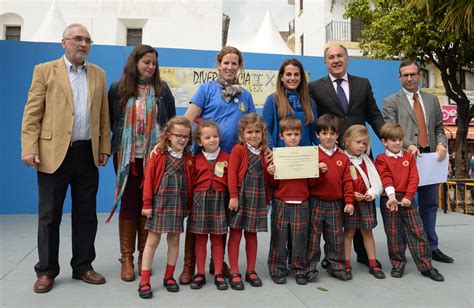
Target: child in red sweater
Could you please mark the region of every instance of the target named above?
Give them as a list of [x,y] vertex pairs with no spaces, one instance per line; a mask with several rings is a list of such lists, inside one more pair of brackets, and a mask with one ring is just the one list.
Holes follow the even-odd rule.
[[229,207],[229,220],[230,234],[228,244],[228,253],[231,271],[231,277],[229,281],[231,288],[235,290],[243,290],[244,288],[238,266],[239,250],[243,231],[246,241],[247,267],[245,280],[255,287],[261,286],[262,282],[255,271],[257,251],[257,232],[267,232],[267,207],[269,200],[267,163],[264,154],[267,148],[267,133],[262,117],[254,113],[250,113],[241,117],[239,125],[239,142],[231,151],[228,173],[228,184],[230,196]]
[[382,126],[380,134],[386,151],[376,157],[376,165],[382,180],[386,195],[382,196],[380,204],[381,213],[383,218],[390,260],[392,265],[391,276],[395,278],[402,278],[406,263],[404,239],[406,239],[416,265],[421,274],[435,281],[443,281],[444,277],[431,265],[431,252],[419,213],[418,207],[414,200],[419,182],[419,178],[415,158],[412,154],[402,149],[404,134],[403,130],[398,123],[387,123]]
[[368,129],[363,125],[352,125],[346,130],[343,140],[343,145],[351,163],[349,167],[353,185],[355,202],[353,207],[349,212],[344,214],[344,246],[347,278],[352,279],[351,265],[350,258],[352,247],[352,242],[356,229],[360,229],[362,235],[365,248],[367,252],[369,264],[369,273],[378,279],[382,279],[386,277],[381,268],[376,265],[376,261],[375,243],[372,230],[377,224],[375,209],[372,202],[382,194],[383,189],[381,181],[373,162],[366,153],[370,145],[370,135]]
[[159,153],[153,153],[147,166],[144,177],[143,192],[143,204],[142,215],[148,217],[145,228],[149,231],[143,255],[141,278],[139,289],[139,296],[143,298],[150,298],[152,294],[150,283],[150,273],[155,251],[159,244],[162,233],[167,233],[168,252],[167,257],[167,264],[163,282],[169,292],[175,292],[179,291],[179,286],[173,276],[178,255],[180,234],[184,231],[183,221],[186,214],[186,209],[192,199],[192,176],[194,165],[192,156],[187,153],[186,149],[190,142],[191,124],[189,120],[183,117],[174,117],[167,124],[162,134],[161,139],[157,147]]
[[310,195],[309,208],[310,212],[306,276],[308,281],[313,281],[318,274],[317,267],[321,255],[320,242],[322,232],[327,246],[326,257],[329,263],[327,271],[331,276],[346,282],[347,278],[345,270],[343,226],[343,212],[353,211],[353,187],[349,169],[350,162],[348,158],[336,145],[339,132],[339,119],[333,114],[327,113],[318,118],[316,125],[316,132],[320,140],[319,151],[319,167],[321,171],[314,185],[310,187]]
[[[277,180],[273,177],[275,170],[278,166],[271,164],[268,169],[270,175],[269,179],[273,190],[274,196],[272,207],[271,222],[272,226],[271,231],[271,238],[269,255],[267,263],[272,280],[277,284],[282,284],[286,283],[287,264],[287,248],[289,233],[291,236],[292,266],[297,284],[303,285],[307,284],[307,279],[305,275],[306,267],[306,251],[309,216],[308,204],[309,192],[309,179],[287,179]],[[302,134],[302,126],[301,122],[297,117],[289,116],[280,121],[280,137],[284,142],[286,147],[298,147],[301,140]]]
[[195,168],[193,178],[193,204],[191,218],[188,227],[190,232],[195,234],[196,238],[195,243],[195,252],[197,268],[197,273],[194,277],[190,287],[193,289],[199,289],[206,283],[205,274],[206,250],[208,236],[210,234],[212,258],[215,270],[214,269],[215,277],[214,282],[218,290],[227,290],[228,286],[222,272],[224,249],[222,235],[227,233],[228,228],[226,216],[226,208],[229,200],[227,184],[227,169],[230,156],[219,147],[220,141],[220,134],[218,125],[214,122],[206,120],[199,123],[194,133],[193,140],[202,148],[202,152],[195,156]]

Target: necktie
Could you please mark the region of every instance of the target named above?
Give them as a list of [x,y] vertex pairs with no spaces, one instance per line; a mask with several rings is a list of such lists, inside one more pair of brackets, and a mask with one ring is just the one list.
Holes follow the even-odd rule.
[[417,93],[413,93],[413,109],[415,116],[418,128],[418,145],[424,148],[428,146],[428,138],[426,125],[423,110]]
[[339,99],[341,105],[345,113],[347,113],[349,108],[349,104],[345,93],[343,88],[342,88],[341,84],[343,81],[343,79],[339,79],[341,78],[335,80],[337,83],[337,95]]

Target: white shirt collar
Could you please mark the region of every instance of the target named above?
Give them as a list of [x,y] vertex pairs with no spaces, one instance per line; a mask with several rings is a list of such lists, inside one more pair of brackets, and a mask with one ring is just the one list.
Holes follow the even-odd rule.
[[387,149],[386,148],[385,153],[386,155],[390,157],[398,158],[402,158],[403,156],[403,150],[399,150],[401,151],[398,153],[394,153],[390,151]]
[[361,165],[363,161],[362,157],[361,156],[357,156],[351,155],[346,151],[344,151],[344,152],[349,159],[353,164]]
[[342,79],[347,82],[348,82],[348,73],[346,72],[343,76],[339,78],[335,77],[329,73],[329,76],[332,82],[333,82],[338,79]]
[[82,66],[81,64],[78,68],[76,68],[67,58],[65,54],[63,57],[66,67],[68,70],[69,71],[74,70],[72,71],[76,71],[77,69],[81,69],[85,70],[87,66],[87,64],[85,60]]
[[168,150],[171,156],[173,156],[173,157],[181,159],[183,155],[183,151],[178,152],[174,151],[171,147],[168,147]]
[[220,152],[220,146],[214,153],[210,153],[206,152],[203,150],[202,152],[206,159],[209,160],[213,160],[217,159],[218,156]]
[[246,143],[247,148],[254,154],[256,155],[260,155],[261,151],[261,147],[257,149],[250,145],[251,144]]
[[328,156],[332,156],[336,151],[337,150],[337,146],[333,146],[335,147],[333,149],[329,149],[329,150],[325,148],[322,146],[320,146],[321,150],[323,150],[323,152],[325,152]]
[[416,93],[417,93],[419,98],[421,99],[421,95],[419,87],[416,92],[411,92],[402,87],[402,89],[409,99],[413,99],[413,94]]

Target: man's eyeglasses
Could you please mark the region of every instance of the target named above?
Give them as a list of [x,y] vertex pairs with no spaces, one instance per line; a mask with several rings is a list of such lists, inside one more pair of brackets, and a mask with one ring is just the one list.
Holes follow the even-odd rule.
[[179,140],[188,140],[190,137],[188,135],[184,135],[172,133],[169,133],[169,134],[174,136]]
[[402,78],[407,79],[409,77],[413,78],[418,75],[420,74],[418,73],[410,73],[408,74],[404,74],[400,75],[401,77]]
[[91,45],[93,44],[93,41],[88,37],[79,36],[75,36],[71,38],[62,38],[65,40],[72,40],[77,43],[82,43],[84,41],[86,44]]

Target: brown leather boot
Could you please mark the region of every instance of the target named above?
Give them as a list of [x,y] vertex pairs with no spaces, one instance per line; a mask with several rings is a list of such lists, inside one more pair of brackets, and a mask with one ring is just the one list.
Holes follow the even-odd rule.
[[143,252],[145,247],[148,234],[148,230],[145,229],[145,226],[147,218],[143,216],[139,218],[138,229],[138,238],[137,249],[139,252],[138,261],[139,275],[141,275],[141,269]]
[[121,279],[125,281],[131,281],[135,280],[135,275],[133,261],[133,254],[135,250],[135,245],[137,225],[137,220],[133,219],[131,220],[119,219],[119,233],[120,243],[121,257],[119,260],[121,263]]
[[195,267],[195,234],[188,231],[186,231],[185,243],[184,260],[183,270],[179,278],[179,283],[185,285],[190,284],[193,279]]

